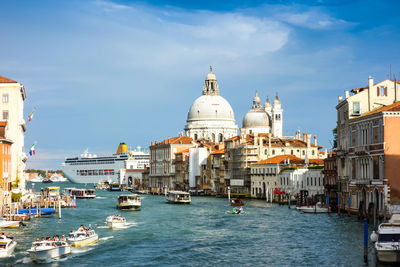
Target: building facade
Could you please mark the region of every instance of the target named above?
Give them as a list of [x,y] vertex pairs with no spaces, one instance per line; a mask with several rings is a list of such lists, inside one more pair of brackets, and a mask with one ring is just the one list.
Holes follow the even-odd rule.
[[[375,84],[373,78],[369,77],[367,86],[345,91],[345,98],[339,95],[339,102],[336,107],[337,111],[337,157],[338,187],[338,196],[342,201],[339,202],[342,209],[348,209],[349,197],[351,209],[355,209],[354,202],[360,204],[360,199],[354,198],[354,194],[350,192],[350,181],[354,174],[356,180],[362,180],[358,178],[363,178],[365,170],[361,173],[353,173],[354,169],[352,165],[355,161],[350,157],[350,149],[353,145],[353,135],[362,132],[362,136],[369,130],[362,127],[371,126],[363,125],[350,131],[350,120],[357,118],[365,114],[398,101],[399,95],[399,83],[395,81],[385,80]],[[359,212],[363,217],[366,213],[366,207],[365,198],[363,196],[364,206]],[[364,170],[371,163],[362,163]],[[362,148],[358,148],[360,151]]]
[[193,139],[187,136],[179,136],[177,137],[171,138],[164,140],[160,142],[153,142],[150,148],[150,164],[149,183],[149,187],[156,190],[163,190],[167,188],[175,188],[177,182],[175,179],[175,167],[174,163],[176,154],[193,146]]
[[[4,207],[5,204],[9,204],[11,200],[10,197],[11,187],[12,189],[10,173],[11,169],[11,151],[12,141],[7,138],[7,122],[3,121],[0,121],[0,173],[1,177],[0,182],[0,206]],[[0,211],[0,214],[2,214],[2,211]]]
[[1,108],[0,121],[7,121],[8,137],[12,142],[11,151],[11,169],[8,175],[13,183],[13,190],[17,192],[24,192],[26,182],[23,173],[25,167],[26,155],[24,151],[24,135],[26,128],[25,121],[23,117],[24,107],[24,101],[26,98],[26,94],[24,86],[19,82],[0,76],[0,94],[2,98],[1,103]]
[[328,153],[327,158],[324,159],[324,167],[323,171],[324,177],[324,183],[325,193],[326,197],[329,197],[330,206],[333,211],[337,208],[338,194],[338,187],[337,166],[337,159],[335,151],[330,153]]

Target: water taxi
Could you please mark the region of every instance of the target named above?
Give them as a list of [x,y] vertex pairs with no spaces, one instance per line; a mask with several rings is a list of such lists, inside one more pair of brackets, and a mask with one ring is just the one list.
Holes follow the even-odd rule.
[[305,213],[328,213],[328,208],[324,206],[323,206],[321,202],[319,202],[314,205],[308,206],[304,206],[296,207],[296,209]]
[[1,239],[0,240],[0,258],[10,257],[12,254],[15,248],[17,243],[12,239],[8,238],[3,238]]
[[89,189],[69,188],[65,188],[64,191],[65,194],[71,197],[74,197],[84,199],[92,199],[96,197],[96,193],[94,189]]
[[191,202],[191,200],[190,193],[182,191],[168,191],[167,196],[166,194],[166,199],[168,203],[181,204],[190,204]]
[[45,190],[46,194],[50,197],[54,198],[58,198],[60,194],[60,187],[46,187]]
[[242,200],[241,199],[233,198],[230,200],[230,205],[233,206],[244,206],[244,204]]
[[373,232],[371,235],[371,240],[376,243],[374,245],[378,261],[388,263],[395,263],[400,264],[400,214],[393,214],[391,218],[388,223],[383,223],[379,225],[377,233]]
[[123,189],[122,190],[122,185],[118,184],[109,184],[109,186],[107,190],[110,191],[122,191]]
[[76,247],[82,247],[90,245],[94,243],[98,242],[98,236],[95,232],[94,230],[85,230],[81,228],[77,231],[72,231],[69,235],[67,240],[70,242],[71,246]]
[[68,256],[71,252],[71,248],[69,244],[67,242],[63,241],[58,241],[43,240],[43,241],[32,242],[32,247],[26,251],[30,254],[32,260],[36,262],[39,261],[44,261],[52,259],[57,259],[62,258]]
[[0,219],[0,228],[16,228],[20,226],[20,221],[5,221],[7,220]]
[[140,210],[141,208],[141,200],[139,195],[135,194],[130,194],[128,195],[122,195],[118,196],[118,202],[117,209],[126,210]]
[[111,228],[124,228],[126,225],[126,219],[124,217],[117,215],[113,215],[113,214],[109,216],[108,216],[106,220],[107,226]]

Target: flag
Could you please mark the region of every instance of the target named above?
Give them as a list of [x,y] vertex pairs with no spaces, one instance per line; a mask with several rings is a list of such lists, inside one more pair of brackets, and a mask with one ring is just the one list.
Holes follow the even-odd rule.
[[35,144],[33,144],[30,149],[29,154],[31,156],[35,155]]
[[29,122],[33,119],[34,111],[36,110],[31,110],[33,111],[29,114],[28,118],[28,122]]

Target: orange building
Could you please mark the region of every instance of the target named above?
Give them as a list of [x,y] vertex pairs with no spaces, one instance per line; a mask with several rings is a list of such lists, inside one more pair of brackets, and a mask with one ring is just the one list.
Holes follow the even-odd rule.
[[10,174],[11,170],[11,149],[12,141],[6,138],[7,121],[0,121],[0,178],[0,204],[2,205],[10,201],[9,197],[5,197],[11,195],[10,193],[4,194],[11,191],[11,178]]
[[400,181],[399,177],[400,169],[400,144],[399,140],[400,124],[400,101],[387,106],[384,106],[362,115],[349,121],[349,174],[350,208],[353,212],[357,212],[361,216],[367,216],[373,218],[384,215],[385,210],[389,209],[395,205],[400,205]]

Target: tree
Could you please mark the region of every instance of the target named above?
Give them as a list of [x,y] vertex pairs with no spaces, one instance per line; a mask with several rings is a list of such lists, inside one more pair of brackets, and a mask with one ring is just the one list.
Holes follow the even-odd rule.
[[333,149],[336,149],[337,147],[337,127],[335,127],[332,131],[334,139],[333,142]]

